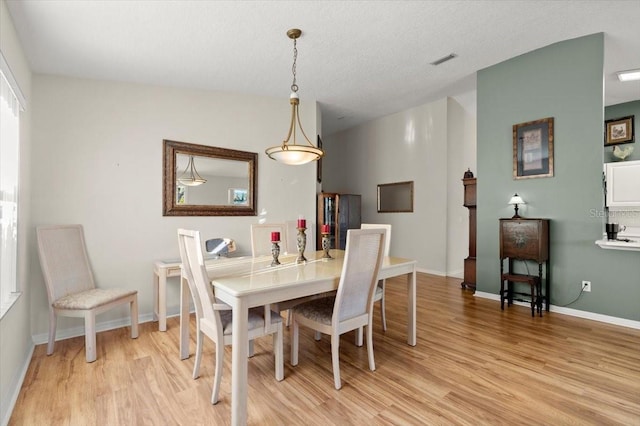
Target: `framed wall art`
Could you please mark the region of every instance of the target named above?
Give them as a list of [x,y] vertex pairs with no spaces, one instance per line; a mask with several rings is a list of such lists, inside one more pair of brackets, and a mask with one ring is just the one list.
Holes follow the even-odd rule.
[[554,171],[553,149],[554,143],[554,118],[551,117],[513,125],[513,179],[522,179],[546,177],[554,177]]
[[414,181],[408,181],[385,184],[379,184],[377,187],[377,209],[378,213],[413,212],[414,185]]
[[634,115],[608,120],[605,121],[605,132],[604,145],[607,146],[634,142]]
[[248,189],[230,188],[228,191],[228,201],[230,205],[248,205]]

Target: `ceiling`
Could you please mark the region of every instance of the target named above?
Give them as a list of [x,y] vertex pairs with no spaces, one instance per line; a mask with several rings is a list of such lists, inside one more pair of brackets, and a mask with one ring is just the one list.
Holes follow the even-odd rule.
[[[476,71],[549,44],[598,32],[605,32],[605,105],[640,99],[640,82],[618,83],[615,71],[640,68],[640,1],[274,1],[193,1],[5,0],[33,72],[85,78],[282,97],[287,104],[292,79],[293,43],[285,34],[289,28],[300,28],[304,32],[298,42],[297,81],[303,108],[305,97],[319,101],[323,120],[322,134],[327,135],[373,119],[445,97],[474,91]],[[436,67],[430,63],[451,53],[459,56]]]

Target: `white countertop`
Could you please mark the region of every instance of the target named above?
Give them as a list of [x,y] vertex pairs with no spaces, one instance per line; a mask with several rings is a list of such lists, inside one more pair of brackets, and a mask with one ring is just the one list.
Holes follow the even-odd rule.
[[608,240],[605,232],[602,239],[595,241],[598,246],[603,249],[625,250],[630,251],[640,251],[640,227],[632,227],[628,226],[623,232],[618,233],[618,240]]

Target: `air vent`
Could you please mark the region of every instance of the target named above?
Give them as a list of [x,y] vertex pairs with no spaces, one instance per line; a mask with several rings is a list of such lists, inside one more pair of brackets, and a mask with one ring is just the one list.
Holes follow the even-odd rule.
[[456,57],[458,56],[454,53],[452,53],[435,61],[430,63],[430,64],[435,66],[439,65]]

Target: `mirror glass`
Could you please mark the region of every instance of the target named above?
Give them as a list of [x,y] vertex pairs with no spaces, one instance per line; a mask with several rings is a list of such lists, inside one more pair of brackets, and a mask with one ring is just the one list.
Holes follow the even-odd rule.
[[378,195],[378,212],[413,212],[413,181],[385,184],[379,184],[377,189]]
[[257,154],[249,152],[216,147],[164,140],[163,171],[163,216],[256,216],[256,199]]

